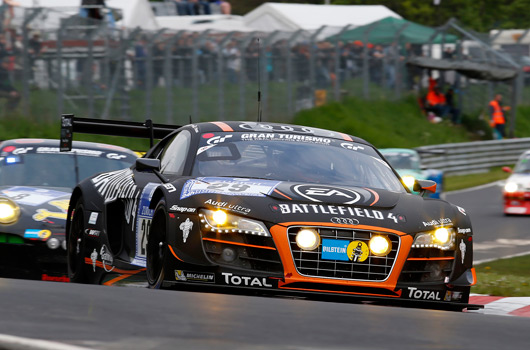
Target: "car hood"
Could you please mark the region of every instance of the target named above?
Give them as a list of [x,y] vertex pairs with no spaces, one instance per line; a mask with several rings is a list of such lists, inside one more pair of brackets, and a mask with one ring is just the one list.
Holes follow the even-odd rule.
[[409,232],[425,231],[440,226],[456,226],[459,215],[465,215],[465,210],[459,211],[452,205],[442,200],[425,198],[409,193],[399,193],[381,189],[299,183],[264,180],[229,178],[199,178],[186,181],[181,188],[180,200],[174,209],[184,212],[189,208],[223,209],[238,215],[243,215],[272,224],[291,225],[298,223],[314,223],[320,225],[326,222],[387,228]]
[[[19,206],[20,210],[20,216],[16,223],[8,225],[0,225],[0,232],[14,234],[31,239],[38,239],[44,235],[48,238],[54,234],[64,235],[64,231],[66,220],[69,201],[71,194],[71,189],[67,188],[50,188],[26,186],[2,186],[0,189],[0,196],[9,198]],[[41,230],[48,230],[49,232],[42,233]]]
[[513,173],[515,174],[510,175],[506,182],[513,182],[523,186],[528,189],[530,189],[530,174],[517,174]]

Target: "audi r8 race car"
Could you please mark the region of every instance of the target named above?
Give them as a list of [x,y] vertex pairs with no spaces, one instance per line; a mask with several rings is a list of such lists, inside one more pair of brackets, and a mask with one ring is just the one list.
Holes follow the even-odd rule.
[[[130,168],[100,174],[80,182],[73,191],[68,211],[67,240],[69,275],[73,282],[111,284],[145,272],[149,288],[162,288],[188,285],[208,287],[212,286],[301,295],[357,296],[364,300],[396,300],[429,303],[441,308],[467,308],[470,288],[476,281],[473,266],[473,233],[470,219],[464,209],[440,200],[412,194],[401,181],[397,173],[371,144],[362,139],[334,131],[284,124],[248,122],[206,122],[184,126],[169,132]],[[436,185],[433,181],[416,180],[414,189],[419,192],[434,192]],[[81,131],[86,120],[63,118],[63,123]],[[151,124],[151,136],[161,130]]]
[[503,167],[503,170],[511,174],[507,180],[503,190],[504,204],[504,213],[508,215],[513,214],[530,214],[530,150],[524,152],[519,158],[513,170],[508,167]]
[[71,151],[66,153],[59,153],[59,140],[31,139],[17,139],[0,142],[0,276],[9,277],[21,277],[54,280],[65,280],[67,274],[65,232],[66,217],[71,191],[79,181],[96,173],[126,168],[135,162],[136,156],[133,152],[124,148],[105,144],[84,142],[75,142]]
[[421,159],[419,154],[416,150],[401,148],[390,148],[386,149],[380,149],[380,151],[388,162],[397,170],[403,181],[412,192],[413,189],[415,179],[431,180],[436,182],[437,186],[435,192],[427,195],[432,198],[440,198],[443,191],[443,171],[434,169],[424,169],[421,164]]

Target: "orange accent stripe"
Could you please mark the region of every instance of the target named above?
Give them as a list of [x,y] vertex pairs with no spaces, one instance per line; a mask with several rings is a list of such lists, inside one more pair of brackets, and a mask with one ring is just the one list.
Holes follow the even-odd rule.
[[275,192],[290,200],[291,200],[293,199],[288,196],[284,194],[276,189],[274,189],[274,193]]
[[280,289],[297,290],[306,291],[323,292],[332,293],[357,295],[374,296],[382,296],[386,297],[397,298],[401,297],[401,289],[398,294],[399,295],[389,295],[383,294],[367,293],[353,292],[339,291],[321,290],[317,289],[303,288],[296,288],[279,286],[278,288]]
[[208,238],[203,238],[203,240],[216,242],[220,243],[224,243],[236,245],[243,246],[258,248],[266,249],[271,250],[276,250],[276,248],[264,246],[254,245],[236,242]]
[[418,261],[441,260],[454,260],[454,257],[437,257],[433,258],[409,258],[406,260],[413,261]]
[[171,246],[171,245],[168,244],[169,249],[175,258],[179,260],[180,261],[185,262],[180,258],[178,257]]
[[373,206],[374,204],[378,202],[380,197],[379,197],[378,193],[371,189],[367,188],[364,188],[373,194],[375,198],[374,201],[375,202],[373,202],[368,206]]
[[227,124],[223,122],[218,122],[219,121],[215,122],[210,122],[218,126],[222,131],[229,132],[233,131],[233,129]]
[[139,273],[140,272],[146,269],[141,269],[143,270],[137,270],[130,274],[124,274],[113,279],[103,283],[103,285],[111,286],[115,283]]
[[471,270],[473,278],[473,283],[470,285],[472,286],[476,284],[477,282],[476,271],[474,267]]
[[353,142],[353,139],[348,135],[343,133],[339,133],[342,137],[344,140],[348,141]]

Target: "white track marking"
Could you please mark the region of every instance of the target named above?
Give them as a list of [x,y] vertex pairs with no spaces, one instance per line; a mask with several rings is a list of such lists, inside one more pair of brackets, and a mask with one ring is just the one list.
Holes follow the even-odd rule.
[[51,341],[20,337],[3,334],[0,334],[0,348],[4,348],[15,350],[94,350],[90,348],[82,347]]

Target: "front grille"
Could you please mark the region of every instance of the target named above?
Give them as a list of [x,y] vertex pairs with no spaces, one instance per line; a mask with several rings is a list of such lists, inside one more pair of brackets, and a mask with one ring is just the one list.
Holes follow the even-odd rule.
[[[387,279],[393,267],[399,248],[400,238],[396,235],[363,230],[357,230],[327,227],[320,227],[294,226],[288,228],[288,237],[293,258],[296,268],[301,275],[313,277],[320,277],[353,280],[378,281],[383,281]],[[388,237],[392,244],[392,248],[388,255],[384,257],[380,257],[370,254],[368,258],[362,262],[335,260],[326,260],[322,259],[322,242],[315,251],[305,251],[300,249],[296,243],[296,235],[301,228],[311,228],[317,230],[321,239],[327,239],[357,241],[361,241],[367,244],[371,237],[375,235],[384,235]]]

